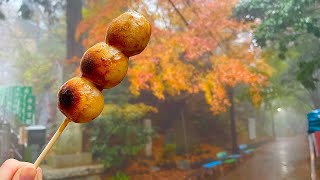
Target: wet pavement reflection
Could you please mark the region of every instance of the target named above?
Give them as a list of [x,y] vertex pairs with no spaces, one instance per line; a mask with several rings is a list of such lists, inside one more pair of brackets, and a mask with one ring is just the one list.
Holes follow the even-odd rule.
[[238,167],[223,177],[220,178],[220,180],[306,180],[310,179],[310,166],[308,145],[307,136],[300,136],[284,138],[277,138],[277,140],[271,143],[265,145],[261,147],[256,151],[254,156],[249,160],[238,165]]

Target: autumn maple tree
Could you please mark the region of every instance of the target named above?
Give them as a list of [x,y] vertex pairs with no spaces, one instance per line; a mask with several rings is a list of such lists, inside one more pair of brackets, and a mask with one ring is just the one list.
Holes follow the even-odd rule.
[[[231,18],[233,7],[237,4],[236,0],[219,1],[203,0],[159,0],[149,4],[144,1],[133,1],[129,4],[122,1],[109,1],[102,5],[89,5],[90,10],[78,28],[78,36],[85,35],[84,45],[88,47],[104,39],[107,21],[111,19],[127,7],[131,7],[139,11],[149,18],[153,25],[151,41],[146,49],[141,54],[131,58],[130,67],[128,73],[130,84],[130,91],[135,95],[139,95],[143,90],[151,91],[158,99],[164,99],[168,96],[178,95],[182,93],[204,93],[205,100],[214,114],[225,112],[230,109],[231,115],[231,131],[235,137],[235,129],[233,91],[234,87],[240,84],[247,86],[253,103],[257,106],[261,101],[260,89],[266,85],[271,69],[260,56],[260,50],[254,45],[248,24]],[[233,147],[237,146],[236,139],[234,138]]]

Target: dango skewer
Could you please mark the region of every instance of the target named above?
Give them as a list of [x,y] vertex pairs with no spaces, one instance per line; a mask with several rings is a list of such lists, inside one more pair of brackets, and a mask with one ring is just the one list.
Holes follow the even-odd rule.
[[61,86],[58,95],[58,109],[67,117],[61,124],[58,129],[35,162],[34,165],[37,168],[48,153],[56,141],[60,136],[66,127],[71,121],[75,123],[84,123],[92,121],[102,112],[104,105],[104,98],[102,92],[103,89],[109,89],[119,84],[124,78],[128,69],[128,63],[129,57],[139,54],[145,49],[149,41],[151,33],[151,26],[146,18],[133,10],[129,10],[113,20],[108,26],[105,42],[97,43],[86,51],[83,56],[80,63],[81,76],[72,78]]

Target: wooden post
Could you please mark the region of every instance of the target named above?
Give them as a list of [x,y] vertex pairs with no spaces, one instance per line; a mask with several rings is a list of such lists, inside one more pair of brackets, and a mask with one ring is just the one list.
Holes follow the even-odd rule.
[[[148,142],[145,147],[145,154],[147,157],[151,157],[152,155],[152,139],[150,135],[148,137]],[[144,121],[144,125],[147,131],[150,132],[152,128],[152,123],[150,119],[145,119]]]
[[276,138],[276,132],[275,128],[276,130],[275,126],[274,115],[272,111],[271,117],[272,119],[271,118],[272,122],[272,134],[274,141]]

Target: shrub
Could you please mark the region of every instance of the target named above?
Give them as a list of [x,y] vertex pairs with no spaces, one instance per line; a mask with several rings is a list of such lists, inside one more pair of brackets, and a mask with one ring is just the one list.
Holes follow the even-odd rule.
[[112,180],[129,180],[130,179],[129,176],[128,176],[124,173],[120,171],[118,171],[115,176],[112,177]]
[[163,159],[169,159],[175,156],[176,154],[176,144],[165,144],[162,156]]
[[122,166],[125,161],[139,153],[148,141],[148,137],[153,136],[153,131],[144,127],[142,120],[148,113],[158,111],[154,108],[143,104],[127,104],[119,106],[112,104],[108,104],[104,106],[104,110],[99,118],[90,125],[93,131],[92,146],[93,155],[104,164],[106,168],[113,167],[118,167]]

